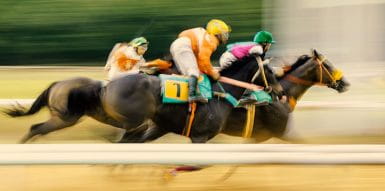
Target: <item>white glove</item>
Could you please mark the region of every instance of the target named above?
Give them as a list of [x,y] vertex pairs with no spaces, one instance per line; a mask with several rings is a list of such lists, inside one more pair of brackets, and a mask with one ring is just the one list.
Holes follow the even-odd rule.
[[263,64],[269,64],[271,59],[265,59],[263,62]]
[[284,75],[284,71],[283,68],[279,67],[272,67],[273,71],[274,74],[278,77],[280,77]]

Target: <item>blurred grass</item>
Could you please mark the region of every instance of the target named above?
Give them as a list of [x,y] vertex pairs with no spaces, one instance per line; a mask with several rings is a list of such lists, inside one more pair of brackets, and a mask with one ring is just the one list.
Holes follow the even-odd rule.
[[53,82],[55,81],[67,79],[79,76],[102,80],[104,79],[104,73],[103,68],[87,67],[82,68],[53,68],[55,69],[45,68],[27,69],[23,68],[17,69],[0,69],[0,85],[1,89],[0,94],[0,98],[7,99],[31,98],[35,98]]
[[[130,0],[126,1],[116,0],[105,1],[99,0],[11,0],[1,0],[0,5],[0,65],[18,65],[64,63],[71,65],[102,65],[114,43],[121,41],[128,41],[137,36],[143,35],[149,39],[150,43],[149,51],[144,55],[150,59],[159,57],[168,52],[170,44],[182,30],[193,27],[204,26],[210,19],[215,18],[223,19],[231,25],[233,29],[230,42],[241,40],[251,40],[252,36],[256,31],[261,29],[261,0],[240,0],[236,1],[226,0],[217,0],[207,1],[203,0],[191,1],[169,0]],[[222,52],[222,46],[218,52]],[[214,58],[219,56],[215,54]]]

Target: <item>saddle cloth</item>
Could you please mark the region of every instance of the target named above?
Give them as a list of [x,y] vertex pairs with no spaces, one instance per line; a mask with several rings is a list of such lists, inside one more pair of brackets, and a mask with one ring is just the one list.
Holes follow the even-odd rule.
[[[162,102],[165,103],[184,103],[188,102],[188,83],[189,77],[180,75],[172,75],[160,74],[159,77],[161,80],[161,90]],[[211,83],[207,75],[203,74],[202,73],[198,79],[198,87],[201,95],[207,99],[212,99],[212,92]]]

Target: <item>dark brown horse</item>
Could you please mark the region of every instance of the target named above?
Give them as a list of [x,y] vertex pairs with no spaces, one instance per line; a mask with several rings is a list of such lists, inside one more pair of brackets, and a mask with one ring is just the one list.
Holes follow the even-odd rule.
[[[285,93],[288,98],[286,103],[277,102],[264,106],[260,106],[256,108],[252,137],[258,142],[266,140],[272,137],[282,138],[286,130],[290,112],[294,110],[296,103],[307,90],[314,85],[318,85],[328,87],[334,89],[340,93],[347,91],[350,84],[346,80],[339,71],[333,65],[333,64],[322,55],[315,50],[312,50],[312,56],[304,55],[300,57],[295,63],[291,65],[289,70],[285,74],[279,81],[283,88]],[[245,124],[247,111],[243,108],[235,108],[232,111],[224,129],[223,133],[235,136],[242,136],[242,128]]]

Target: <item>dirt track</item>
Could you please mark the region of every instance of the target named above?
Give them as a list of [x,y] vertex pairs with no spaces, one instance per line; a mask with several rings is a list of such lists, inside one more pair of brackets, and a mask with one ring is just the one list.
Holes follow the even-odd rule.
[[197,172],[189,172],[181,173],[175,176],[171,176],[166,173],[172,168],[169,166],[140,166],[136,165],[132,166],[110,166],[106,165],[100,166],[69,166],[0,166],[0,190],[10,190],[14,191],[25,190],[37,191],[86,190],[191,190],[275,190],[279,191],[286,190],[292,191],[327,190],[384,190],[385,186],[385,181],[384,174],[385,166],[367,165],[353,166],[349,165],[341,166],[275,165],[231,166],[213,166]]

